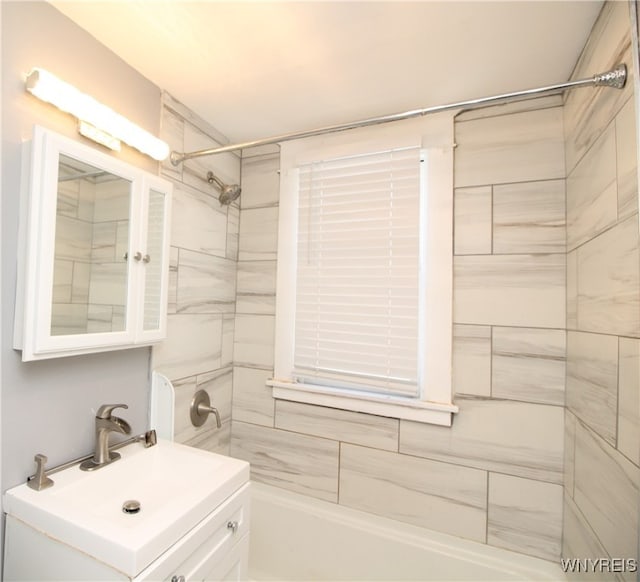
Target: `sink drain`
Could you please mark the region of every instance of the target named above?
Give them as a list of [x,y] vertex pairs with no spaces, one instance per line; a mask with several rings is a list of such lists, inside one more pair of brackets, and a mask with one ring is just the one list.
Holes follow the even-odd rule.
[[128,500],[123,503],[122,507],[122,511],[127,514],[136,514],[140,512],[141,508],[140,502],[136,500]]

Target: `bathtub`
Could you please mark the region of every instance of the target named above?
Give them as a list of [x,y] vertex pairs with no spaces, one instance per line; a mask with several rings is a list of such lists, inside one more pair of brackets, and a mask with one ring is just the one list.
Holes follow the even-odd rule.
[[567,580],[558,564],[428,530],[254,482],[252,486],[251,531],[249,566],[249,579],[257,581],[298,581],[379,580],[462,581]]

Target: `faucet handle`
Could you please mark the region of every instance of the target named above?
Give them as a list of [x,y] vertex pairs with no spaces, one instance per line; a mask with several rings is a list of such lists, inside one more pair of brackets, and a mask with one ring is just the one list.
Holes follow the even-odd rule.
[[124,404],[107,404],[100,406],[96,414],[96,418],[103,419],[110,419],[112,411],[117,408],[121,408],[128,409],[128,405]]
[[54,484],[53,480],[46,476],[46,472],[45,465],[48,459],[44,454],[36,454],[34,458],[37,468],[36,473],[28,478],[27,485],[31,488],[38,491],[50,487]]

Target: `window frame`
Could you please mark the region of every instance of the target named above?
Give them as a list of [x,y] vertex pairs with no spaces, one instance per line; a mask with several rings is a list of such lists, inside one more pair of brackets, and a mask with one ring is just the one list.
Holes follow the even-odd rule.
[[[452,318],[453,240],[453,111],[435,115],[377,126],[354,129],[334,134],[292,141],[281,145],[281,159],[276,301],[274,377],[266,383],[271,387],[274,398],[447,426],[451,426],[452,416],[459,409],[453,404],[452,381]],[[298,166],[314,161],[418,145],[426,157],[421,167],[421,187],[427,188],[425,215],[426,228],[420,234],[424,239],[424,261],[420,269],[422,309],[424,330],[419,347],[419,364],[423,369],[419,396],[415,398],[348,390],[344,388],[296,382],[293,375],[295,326],[298,201]]]

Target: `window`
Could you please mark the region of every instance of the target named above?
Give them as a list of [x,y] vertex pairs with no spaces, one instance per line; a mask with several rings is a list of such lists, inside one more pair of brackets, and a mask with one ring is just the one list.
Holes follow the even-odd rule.
[[270,381],[274,397],[450,426],[452,413],[457,411],[451,399],[452,155],[452,115],[360,130],[284,144],[281,156],[281,185],[276,318],[276,355],[274,379]]

